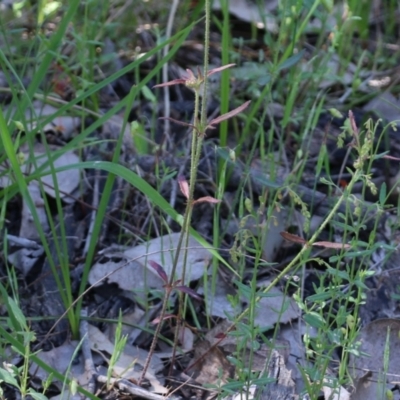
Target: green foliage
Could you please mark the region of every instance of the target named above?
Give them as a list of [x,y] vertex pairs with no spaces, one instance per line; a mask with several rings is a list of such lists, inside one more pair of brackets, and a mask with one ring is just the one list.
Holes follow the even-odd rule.
[[[237,348],[230,359],[236,370],[235,380],[217,386],[221,397],[239,390],[246,394],[251,384],[268,384],[271,378],[255,374],[243,361],[247,343],[251,343],[250,361],[263,335],[262,329],[253,323],[259,301],[284,278],[298,275],[307,263],[315,262],[323,268],[313,294],[305,298],[298,287],[293,297],[302,311],[304,325],[317,331],[316,337],[306,333],[303,339],[310,365],[301,370],[311,399],[317,399],[333,351],[340,347],[342,356],[335,385],[341,385],[349,381],[346,364],[350,354],[358,354],[357,334],[359,327],[358,310],[365,301],[366,281],[372,272],[358,268],[360,262],[366,263],[381,244],[375,243],[377,222],[372,230],[368,242],[361,241],[360,235],[367,225],[365,194],[367,190],[380,199],[369,210],[379,216],[386,209],[390,190],[385,183],[378,189],[371,179],[372,161],[383,157],[375,147],[378,123],[369,122],[358,133],[351,118],[347,120],[336,144],[341,148],[350,137],[353,147],[347,152],[355,158],[347,187],[341,189],[330,176],[328,150],[324,144],[316,159],[316,171],[321,183],[340,194],[321,224],[304,243],[299,251],[277,274],[264,289],[258,288],[256,282],[260,267],[272,266],[263,259],[262,240],[266,233],[261,224],[257,234],[246,225],[251,220],[273,225],[273,210],[283,207],[289,212],[299,208],[304,219],[303,233],[308,234],[313,213],[295,190],[307,161],[311,135],[322,112],[329,108],[332,117],[341,117],[340,111],[330,106],[322,82],[332,79],[343,82],[346,66],[355,59],[359,60],[351,85],[350,105],[359,101],[362,80],[361,67],[375,58],[382,67],[389,67],[394,57],[387,57],[381,42],[381,53],[373,58],[368,50],[359,51],[352,38],[369,38],[371,2],[355,0],[345,2],[349,12],[346,18],[336,11],[333,2],[320,0],[308,1],[281,0],[277,15],[278,33],[265,31],[263,40],[270,56],[260,55],[260,61],[241,64],[240,50],[244,40],[231,37],[229,1],[221,1],[221,17],[207,10],[203,74],[179,81],[195,90],[195,119],[192,126],[192,160],[185,215],[178,214],[161,194],[134,172],[118,163],[123,139],[121,134],[111,161],[89,161],[58,168],[53,163],[65,152],[90,146],[89,135],[115,115],[125,109],[123,130],[127,124],[131,105],[143,96],[157,109],[157,98],[146,85],[160,76],[163,68],[182,47],[209,1],[200,2],[192,13],[185,12],[174,35],[165,39],[163,27],[152,27],[158,39],[157,45],[106,78],[99,79],[96,65],[111,61],[102,52],[103,41],[109,36],[120,42],[122,48],[128,48],[134,25],[138,25],[139,9],[127,10],[119,24],[108,17],[109,1],[66,1],[14,2],[12,15],[18,17],[28,8],[34,17],[35,40],[21,41],[18,29],[7,31],[9,15],[3,16],[0,27],[4,45],[0,50],[0,67],[9,83],[12,100],[9,109],[0,109],[0,163],[10,165],[4,173],[12,178],[12,185],[0,191],[0,228],[5,228],[7,202],[19,195],[28,205],[62,297],[73,336],[78,339],[82,302],[102,225],[116,176],[122,178],[146,196],[150,204],[182,227],[181,248],[190,232],[202,245],[207,243],[190,227],[198,165],[207,128],[213,124],[206,119],[208,76],[221,71],[221,82],[218,98],[222,119],[218,121],[219,154],[224,153],[217,170],[213,231],[213,260],[211,278],[205,274],[204,281],[211,279],[211,288],[205,296],[214,296],[219,264],[224,264],[235,276],[237,293],[228,295],[234,308],[245,298],[250,306],[240,315],[230,315],[233,330],[228,334],[237,338]],[[55,187],[57,215],[61,223],[62,240],[58,250],[61,272],[60,278],[28,187],[29,183],[42,177],[47,166],[54,177],[57,172],[72,169],[95,169],[109,172],[98,209],[77,299],[73,297],[67,253],[67,246],[62,203],[59,189]],[[0,381],[16,387],[22,395],[44,400],[45,396],[29,388],[27,367],[32,360],[71,387],[75,384],[43,363],[29,349],[35,338],[19,305],[16,276],[10,271],[12,298],[4,287],[0,286],[2,300],[8,311],[7,326],[13,330],[13,336],[0,324],[0,342],[10,344],[23,358],[22,367],[0,368]],[[238,227],[230,253],[232,261],[224,259],[218,252],[225,232],[220,220],[225,190],[233,165],[242,163],[245,158],[243,179],[240,183],[231,208],[238,210]],[[95,121],[87,126],[60,151],[52,153],[42,132],[44,126],[65,112],[82,116],[91,115]],[[136,74],[137,82],[128,95],[103,115],[99,114],[99,92],[126,73]],[[76,90],[76,97],[68,102],[52,98],[46,91],[46,75],[55,63],[60,65]],[[326,260],[310,255],[314,244],[328,227],[342,231],[344,243],[351,244],[351,250],[342,249]],[[31,150],[38,135],[45,146],[48,160],[28,177],[22,172],[20,146],[27,145]],[[285,182],[278,181],[279,162],[272,153],[278,132],[281,136],[277,147],[280,157],[286,150],[285,145],[293,140],[297,147],[295,158],[296,168]],[[255,155],[268,164],[271,174],[256,177],[266,192],[255,200],[245,187],[251,162]],[[221,65],[237,62],[237,69],[209,69],[208,55],[211,18],[221,35]],[[235,103],[234,113],[239,113],[243,98],[230,96],[232,79],[241,80],[248,79],[242,96],[253,99],[249,111],[230,126],[227,113]],[[33,102],[37,99],[60,106],[56,112],[32,124],[26,118],[25,111],[34,109]],[[150,146],[142,121],[133,121],[130,128],[138,154],[149,154]],[[319,21],[321,29],[315,32],[316,53],[306,61],[305,43],[312,19]],[[383,33],[384,38],[394,34],[396,1],[388,1],[384,6],[388,16]],[[270,130],[265,132],[265,122],[269,120],[268,106],[277,102],[283,105],[279,131],[272,120]],[[119,332],[108,376],[127,340]],[[138,76],[139,67],[152,58],[159,60],[146,76]],[[52,35],[46,35],[43,25],[62,14]],[[70,60],[60,50],[72,42],[77,50]],[[179,312],[183,318],[188,306],[182,289]],[[159,4],[161,12],[150,10],[160,18],[167,14],[168,5]],[[362,186],[362,197],[356,198],[351,192],[356,183]],[[336,20],[328,39],[324,28],[331,24],[330,15]],[[33,78],[26,89],[23,79],[29,70]],[[162,316],[154,336],[153,350],[163,322]],[[332,71],[330,60],[337,56],[339,68]],[[235,138],[234,149],[228,149],[230,136]],[[282,197],[288,193],[290,201],[283,206]],[[164,297],[164,315],[169,294],[166,289]],[[250,258],[253,266],[250,275],[246,267]],[[51,232],[54,240],[57,236],[53,222]],[[161,54],[165,46],[171,46],[165,56]],[[186,0],[182,7],[187,11],[190,6]],[[78,388],[91,399],[96,397]],[[47,216],[52,215],[46,202]]]

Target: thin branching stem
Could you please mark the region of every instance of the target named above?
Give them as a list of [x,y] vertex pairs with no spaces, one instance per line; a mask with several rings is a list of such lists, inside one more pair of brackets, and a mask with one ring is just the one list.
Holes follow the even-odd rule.
[[[261,295],[256,297],[255,302],[259,302],[263,297],[262,295],[268,293],[272,288],[276,286],[279,281],[292,270],[293,270],[302,257],[317,240],[322,231],[323,231],[329,222],[334,218],[338,211],[342,202],[346,200],[351,193],[355,184],[359,181],[362,176],[362,170],[357,169],[347,187],[322,223],[312,236],[292,260],[271,282],[263,291]],[[227,333],[233,330],[239,321],[240,321],[249,314],[250,308],[248,307],[236,318],[234,323],[228,328]]]
[[[210,21],[211,16],[210,11],[210,0],[205,0],[205,36],[204,57],[203,74],[204,78],[203,83],[203,93],[201,105],[201,114],[200,121],[198,117],[200,109],[200,85],[195,88],[194,120],[192,133],[190,178],[189,185],[189,196],[187,200],[181,233],[177,246],[169,279],[169,287],[172,287],[175,279],[175,275],[183,243],[185,243],[183,251],[183,269],[182,278],[184,284],[185,282],[185,273],[187,258],[187,248],[194,198],[194,192],[196,181],[198,166],[200,158],[203,141],[207,124],[207,91],[209,47]],[[169,298],[171,294],[171,290],[166,289],[165,292],[160,316],[145,364],[139,382],[139,386],[145,376],[148,368],[158,340],[167,308]],[[177,338],[179,334],[179,323],[183,307],[185,295],[179,296],[180,302],[178,320],[174,343],[177,344]]]

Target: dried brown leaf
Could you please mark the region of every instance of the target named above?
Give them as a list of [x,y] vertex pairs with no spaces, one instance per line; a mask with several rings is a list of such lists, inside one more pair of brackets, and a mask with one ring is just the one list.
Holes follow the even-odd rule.
[[285,231],[281,232],[280,231],[280,235],[286,240],[290,242],[302,244],[306,244],[307,243],[306,240],[297,235],[295,235]]
[[178,182],[180,189],[182,193],[185,197],[187,199],[189,199],[189,185],[185,177],[186,176],[180,175],[178,178]]
[[213,70],[208,71],[207,76],[209,76],[215,73],[220,72],[231,67],[235,66],[237,64],[231,63],[233,64],[228,64],[223,66],[212,69]]
[[216,118],[211,121],[207,127],[207,129],[213,128],[212,124],[213,125],[217,124],[234,116],[240,113],[246,109],[250,103],[252,101],[248,101],[243,104],[235,109]]
[[350,109],[349,111],[349,119],[351,127],[356,137],[357,135],[358,137],[359,130],[358,132],[358,127],[357,127],[353,112]]
[[334,249],[349,249],[351,248],[351,244],[333,242],[325,241],[319,241],[321,242],[317,242],[313,243],[313,246],[317,246],[322,247]]
[[210,196],[204,196],[194,201],[193,204],[208,202],[208,203],[215,204],[220,203],[221,201]]

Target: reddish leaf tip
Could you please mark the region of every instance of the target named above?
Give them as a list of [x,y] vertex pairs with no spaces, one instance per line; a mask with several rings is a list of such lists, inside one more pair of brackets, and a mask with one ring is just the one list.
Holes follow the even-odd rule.
[[160,277],[165,283],[168,283],[168,277],[163,267],[156,262],[152,260],[149,260],[148,263],[157,273]]

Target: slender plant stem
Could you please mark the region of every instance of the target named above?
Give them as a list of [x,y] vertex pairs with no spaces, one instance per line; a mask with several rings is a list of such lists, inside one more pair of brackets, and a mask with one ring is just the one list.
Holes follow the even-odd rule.
[[[211,15],[210,0],[205,0],[205,37],[203,74],[204,78],[203,83],[203,93],[201,105],[201,115],[200,122],[198,118],[200,103],[200,86],[194,88],[195,93],[194,116],[194,127],[192,131],[191,158],[191,162],[189,188],[189,195],[187,201],[181,233],[177,246],[169,279],[169,288],[165,292],[160,317],[141,376],[139,380],[139,386],[144,378],[148,368],[157,343],[159,334],[160,334],[167,307],[168,302],[175,279],[175,275],[183,243],[185,242],[183,258],[183,267],[182,278],[184,283],[185,272],[187,259],[187,250],[194,197],[194,192],[196,181],[198,166],[200,158],[203,141],[207,124],[207,82],[209,51],[209,45],[210,23]],[[180,296],[179,314],[181,314],[183,308],[184,296]],[[177,343],[177,338],[179,331],[179,315],[175,338],[175,343]]]
[[[354,174],[346,189],[342,194],[328,215],[319,227],[308,241],[297,254],[292,260],[271,282],[264,290],[263,288],[262,294],[268,293],[272,288],[276,286],[279,281],[283,277],[289,273],[299,261],[306,251],[308,251],[310,247],[315,241],[316,243],[318,237],[323,230],[336,214],[342,202],[348,197],[352,190],[355,184],[360,178],[362,174],[361,170],[357,169]],[[227,333],[233,330],[238,322],[242,320],[249,312],[249,306],[238,316],[233,324],[228,328]],[[255,302],[259,302],[263,297],[262,295],[255,298]]]
[[[207,77],[209,65],[209,43],[210,29],[211,11],[210,6],[211,8],[211,0],[205,0],[205,24],[204,47],[204,53],[203,70],[204,78],[203,89],[202,104],[201,115],[201,119],[200,123],[202,127],[206,127],[207,117],[207,91],[208,81]],[[203,129],[201,132],[204,134]]]

